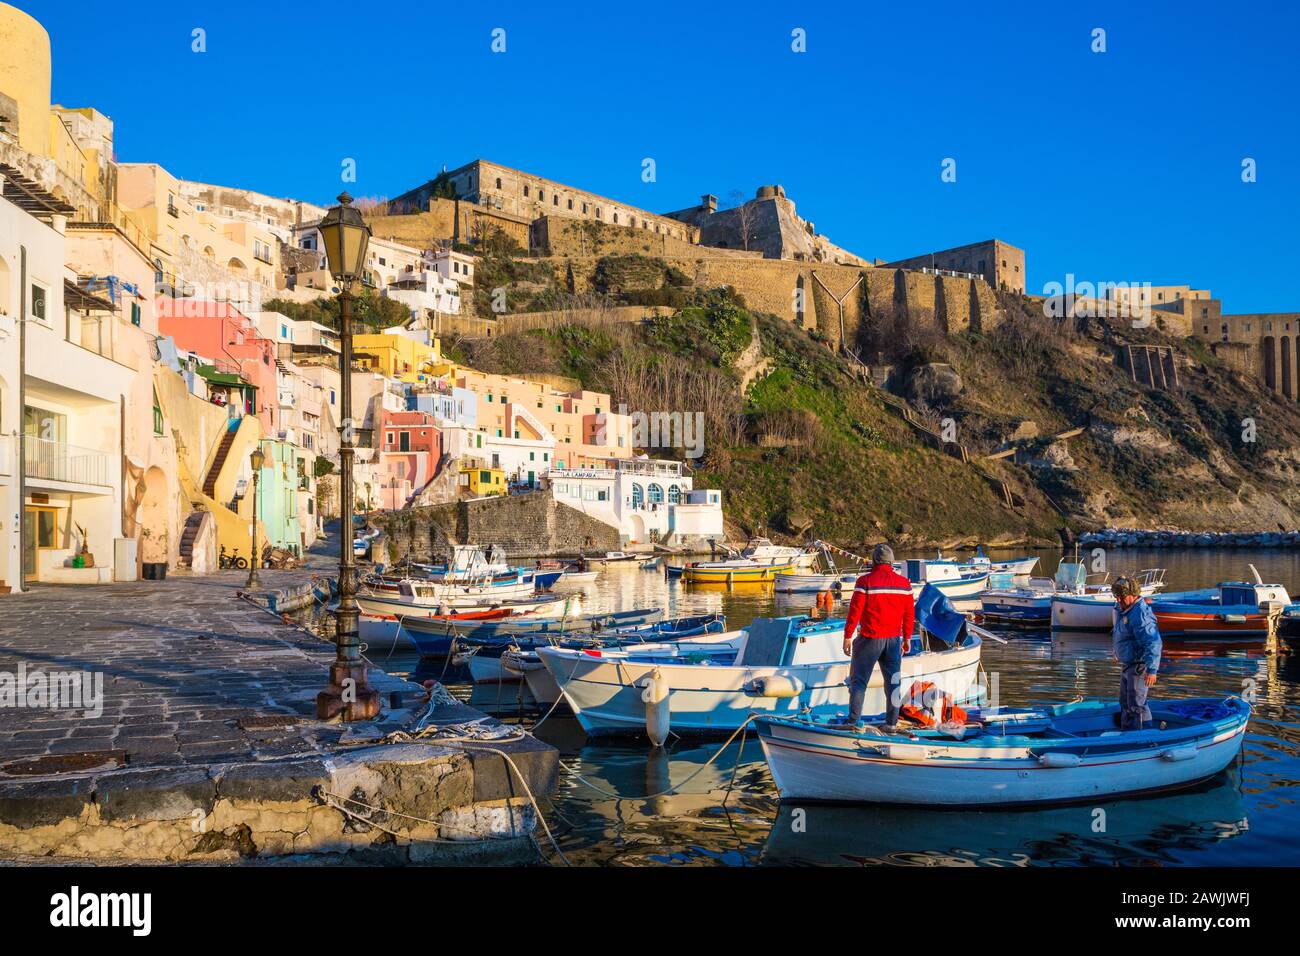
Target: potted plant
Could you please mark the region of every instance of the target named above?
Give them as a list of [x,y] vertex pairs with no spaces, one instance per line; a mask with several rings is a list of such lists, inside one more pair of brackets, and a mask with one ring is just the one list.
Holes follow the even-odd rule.
[[74,561],[74,566],[78,567],[93,568],[95,565],[94,555],[89,552],[88,543],[88,536],[86,531],[83,526],[76,525],[77,531],[81,539],[81,545]]

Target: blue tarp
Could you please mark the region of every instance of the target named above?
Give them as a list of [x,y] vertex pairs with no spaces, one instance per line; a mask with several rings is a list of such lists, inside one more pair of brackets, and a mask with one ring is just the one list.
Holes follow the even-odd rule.
[[915,601],[916,616],[918,624],[935,637],[949,644],[954,644],[963,633],[966,622],[966,617],[954,608],[945,594],[932,584],[927,584]]

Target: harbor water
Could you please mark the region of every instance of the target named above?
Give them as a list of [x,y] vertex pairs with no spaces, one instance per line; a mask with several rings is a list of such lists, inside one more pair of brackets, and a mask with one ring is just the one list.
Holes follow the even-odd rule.
[[[1168,642],[1153,698],[1226,695],[1253,691],[1255,704],[1241,761],[1226,773],[1193,790],[1094,804],[1026,810],[975,811],[866,807],[800,806],[780,803],[753,733],[734,741],[718,756],[722,741],[672,739],[664,750],[653,750],[645,739],[589,741],[573,717],[556,712],[536,732],[559,749],[566,768],[550,814],[550,824],[567,858],[575,864],[655,865],[897,865],[902,866],[1277,865],[1300,860],[1300,656],[1265,648],[1180,647]],[[1110,658],[1109,636],[997,630],[1007,643],[985,642],[983,660],[1004,705],[1022,705],[1087,697],[1115,698],[1119,668]],[[756,616],[804,612],[813,602],[812,594],[789,598],[767,590],[695,588],[633,564],[610,567],[583,589],[587,611],[662,607],[666,616],[725,612],[729,627],[740,627]],[[1156,567],[1167,569],[1167,590],[1189,590],[1247,577],[1252,563],[1266,582],[1284,584],[1295,599],[1300,589],[1300,552],[1188,550],[1108,552],[1110,574]],[[471,685],[465,673],[405,652],[372,648],[369,656],[387,670],[420,679],[440,677],[457,696],[490,713],[530,728],[543,716],[521,684]],[[1037,574],[1053,573],[1060,556],[1044,551]],[[650,798],[675,784],[681,791]],[[994,560],[1018,555],[993,553]]]

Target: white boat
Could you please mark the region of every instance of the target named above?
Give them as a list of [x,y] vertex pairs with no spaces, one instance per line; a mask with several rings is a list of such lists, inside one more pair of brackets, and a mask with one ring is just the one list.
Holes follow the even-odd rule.
[[621,551],[608,551],[602,556],[597,556],[593,557],[584,555],[583,560],[590,565],[606,565],[614,563],[621,563],[641,560],[641,556],[637,554]]
[[[842,650],[844,619],[814,620],[804,616],[756,619],[746,630],[686,639],[669,644],[646,644],[613,651],[574,650],[548,647],[538,648],[538,654],[586,732],[591,735],[645,732],[648,718],[644,685],[650,678],[666,682],[669,728],[678,734],[728,732],[740,726],[753,711],[784,716],[807,712],[824,717],[847,710],[849,662]],[[982,632],[972,625],[952,646],[928,651],[915,636],[901,666],[901,684],[906,687],[914,681],[928,681],[959,699],[966,699],[977,687]],[[867,691],[866,713],[884,709],[884,690],[880,673],[876,668]]]
[[977,571],[986,571],[992,574],[1009,574],[1014,578],[1029,577],[1039,562],[1039,558],[1035,556],[1012,559],[1008,561],[993,561],[984,554],[981,546],[976,556],[958,564],[962,569]]
[[760,566],[791,565],[796,569],[812,571],[821,552],[806,548],[776,545],[764,537],[757,537],[750,540],[740,553],[740,557]]
[[976,571],[963,568],[955,562],[947,560],[908,559],[893,566],[911,582],[914,597],[919,597],[926,584],[932,584],[948,598],[968,598],[977,595],[987,588],[990,575],[989,571]]
[[364,590],[358,593],[357,601],[363,614],[375,617],[434,617],[457,611],[504,609],[536,617],[559,616],[577,613],[581,607],[582,595],[578,593],[561,596],[551,594],[537,595],[531,590],[504,594],[497,590],[468,586],[444,585],[427,585],[419,582],[403,581],[395,593]]
[[964,807],[1003,806],[1089,800],[1188,786],[1220,773],[1240,754],[1251,709],[1240,697],[1150,702],[1153,723],[1148,730],[1117,730],[1118,703],[1103,701],[1083,701],[1018,711],[995,709],[986,713],[972,712],[961,727],[886,733],[876,725],[857,730],[798,717],[760,718],[757,732],[781,799]]
[[777,576],[774,580],[774,592],[779,593],[817,593],[825,591],[851,592],[859,575],[865,572],[859,571],[840,572],[825,574],[808,574],[788,573]]
[[[1051,629],[1055,631],[1080,631],[1109,632],[1113,627],[1115,600],[1109,584],[1103,583],[1081,593],[1057,593],[1052,596],[1050,606]],[[1137,575],[1143,594],[1150,597],[1164,585],[1164,569],[1145,569]]]
[[[1105,583],[1088,583],[1085,565],[1073,562],[1061,562],[1053,579],[1032,578],[1025,584],[1007,588],[993,588],[980,595],[984,623],[1028,627],[1049,627],[1052,617],[1052,600],[1059,595],[1110,594],[1110,585]],[[1140,577],[1143,596],[1155,594],[1163,585],[1163,568],[1143,571]]]

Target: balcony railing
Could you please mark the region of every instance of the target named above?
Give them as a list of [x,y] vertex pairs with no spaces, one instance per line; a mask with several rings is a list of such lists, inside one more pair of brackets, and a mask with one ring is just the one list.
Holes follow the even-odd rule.
[[24,457],[24,472],[29,477],[72,483],[110,486],[110,456],[105,452],[64,443],[27,436],[23,439]]

